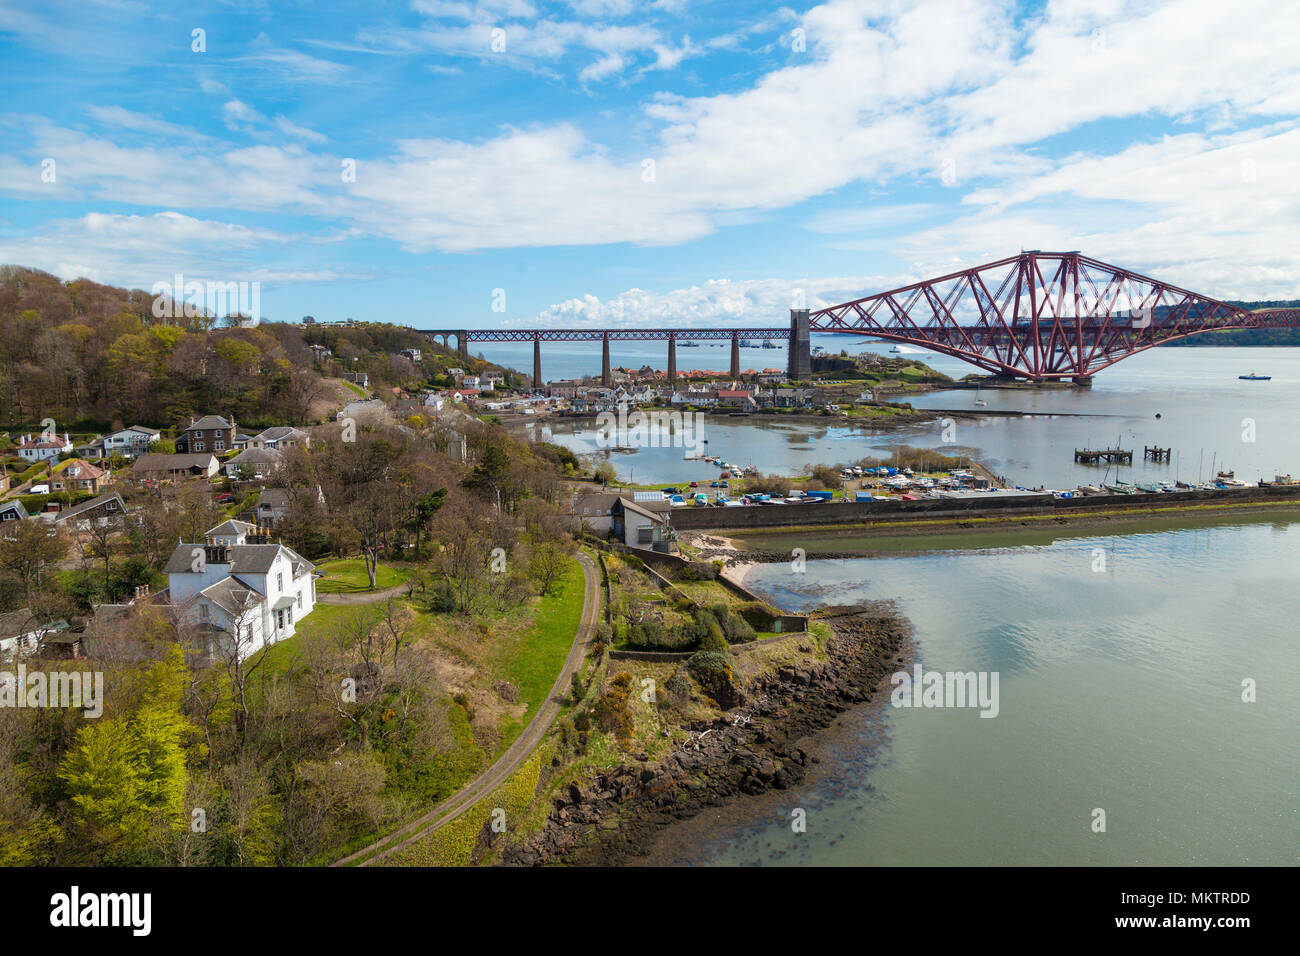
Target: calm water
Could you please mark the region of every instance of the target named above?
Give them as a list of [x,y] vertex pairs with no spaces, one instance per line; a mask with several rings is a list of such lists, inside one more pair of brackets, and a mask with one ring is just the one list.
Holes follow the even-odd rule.
[[[1300,859],[1300,674],[1294,584],[1300,565],[1300,524],[1276,520],[1096,537],[1071,537],[1047,545],[1005,546],[1005,540],[968,540],[978,551],[948,551],[859,560],[809,561],[806,575],[792,575],[784,564],[757,567],[747,581],[792,608],[869,599],[895,599],[915,626],[919,658],[926,669],[999,673],[1000,715],[989,720],[974,710],[857,708],[821,765],[818,785],[766,799],[761,818],[710,833],[705,842],[681,849],[681,861],[715,864],[911,865],[924,864],[1295,865]],[[793,834],[788,816],[795,806],[807,811],[807,833]],[[1093,808],[1106,810],[1107,832],[1091,832]],[[1242,702],[1242,680],[1257,681],[1258,702]]]
[[[806,465],[851,463],[865,456],[885,457],[898,444],[938,448],[949,454],[972,455],[1016,483],[1028,486],[1066,487],[1101,481],[1106,469],[1073,464],[1074,448],[1120,445],[1135,452],[1136,464],[1117,473],[1129,481],[1210,478],[1216,470],[1230,469],[1251,482],[1280,472],[1300,475],[1300,432],[1294,421],[1300,405],[1300,348],[1172,349],[1153,350],[1137,355],[1098,375],[1091,390],[950,390],[913,397],[916,407],[940,409],[974,408],[974,400],[986,400],[988,409],[1047,413],[1053,417],[953,419],[952,442],[944,442],[944,419],[884,432],[809,422],[743,424],[707,415],[704,430],[709,450],[739,464],[756,464],[763,472],[796,473]],[[599,450],[594,429],[571,425],[535,426],[539,433],[580,453],[609,458],[622,478],[648,483],[713,479],[717,470],[701,462],[685,462],[681,448],[649,448],[630,453]],[[1174,462],[1159,465],[1141,462],[1144,445],[1173,448]],[[964,375],[970,368],[955,360],[931,354],[924,359],[947,374]],[[1274,376],[1270,382],[1241,382],[1236,376],[1254,371]],[[854,338],[838,344],[858,347]]]

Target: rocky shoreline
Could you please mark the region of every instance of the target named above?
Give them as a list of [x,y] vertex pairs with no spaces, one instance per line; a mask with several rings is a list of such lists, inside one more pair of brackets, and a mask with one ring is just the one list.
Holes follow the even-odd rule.
[[800,666],[784,666],[745,685],[746,701],[710,724],[691,727],[691,737],[661,761],[634,759],[590,781],[572,782],[556,799],[543,827],[521,844],[503,852],[502,865],[619,865],[641,860],[671,825],[746,796],[787,789],[801,783],[816,759],[809,752],[811,738],[829,726],[842,712],[873,697],[889,674],[906,666],[911,650],[911,626],[887,604],[823,609],[818,616],[830,625],[834,636],[827,641],[827,661]]

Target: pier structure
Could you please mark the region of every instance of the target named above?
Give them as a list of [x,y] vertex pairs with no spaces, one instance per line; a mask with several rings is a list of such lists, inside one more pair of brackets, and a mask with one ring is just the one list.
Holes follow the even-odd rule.
[[1074,449],[1074,459],[1075,463],[1094,464],[1131,464],[1133,459],[1133,450],[1113,449]]

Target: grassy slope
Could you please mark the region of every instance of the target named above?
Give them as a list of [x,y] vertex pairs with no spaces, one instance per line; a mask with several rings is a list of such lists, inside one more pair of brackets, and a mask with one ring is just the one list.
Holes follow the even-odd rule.
[[[334,560],[317,566],[323,576],[317,582],[318,593],[362,593],[370,590],[364,560],[359,558]],[[381,590],[401,584],[412,576],[413,570],[381,564],[377,567],[376,580],[376,589]]]

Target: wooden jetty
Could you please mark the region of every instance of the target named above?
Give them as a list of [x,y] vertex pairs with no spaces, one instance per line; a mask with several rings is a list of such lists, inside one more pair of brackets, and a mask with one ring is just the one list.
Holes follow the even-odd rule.
[[1114,449],[1074,449],[1074,461],[1089,464],[1111,463],[1126,464],[1132,464],[1133,450]]
[[1156,462],[1171,462],[1171,448],[1164,448],[1144,446],[1144,460]]

